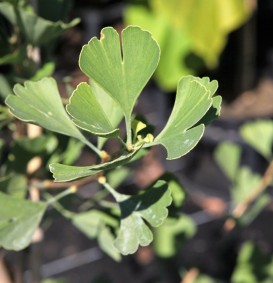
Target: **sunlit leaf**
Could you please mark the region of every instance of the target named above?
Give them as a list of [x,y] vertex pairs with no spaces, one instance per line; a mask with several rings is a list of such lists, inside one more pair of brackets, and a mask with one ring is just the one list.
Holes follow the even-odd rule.
[[269,161],[272,157],[273,133],[273,122],[270,120],[259,120],[257,121],[248,123],[244,125],[240,128],[240,133],[247,143],[253,147],[255,149],[263,156]]
[[68,181],[88,176],[94,175],[102,171],[112,169],[125,164],[131,159],[132,159],[135,154],[139,151],[141,147],[137,148],[133,151],[134,152],[124,154],[119,157],[118,158],[108,162],[100,164],[88,166],[71,166],[55,163],[51,164],[50,166],[50,170],[53,174],[55,181],[60,182]]
[[0,193],[0,247],[10,250],[14,250],[18,251],[26,247],[30,244],[33,235],[39,224],[48,204],[40,202],[33,202],[16,198]]
[[194,148],[201,138],[204,132],[205,125],[203,124],[198,125],[198,123],[212,106],[213,101],[212,97],[216,90],[218,85],[216,81],[209,82],[208,78],[201,79],[190,76],[188,76],[181,79],[178,85],[176,98],[173,110],[165,127],[159,135],[155,139],[152,145],[162,144],[166,149],[168,154],[167,159],[175,159],[184,155]]
[[88,44],[84,46],[81,52],[79,62],[81,70],[105,90],[116,102],[121,108],[127,120],[129,120],[136,101],[142,90],[152,75],[158,63],[160,53],[158,45],[149,32],[144,31],[137,27],[130,26],[123,30],[121,38],[122,44],[122,52],[121,49],[119,35],[114,29],[110,27],[104,28],[101,32],[101,38],[100,40],[95,37],[90,40]]
[[77,87],[70,98],[69,103],[66,107],[67,111],[72,117],[74,122],[77,126],[94,134],[99,136],[108,137],[115,136],[119,134],[119,130],[113,127],[108,116],[101,106],[101,104],[97,101],[96,97],[90,87],[87,83],[80,83]]
[[146,246],[150,244],[153,238],[153,234],[147,224],[148,222],[152,227],[157,227],[163,223],[168,214],[167,207],[171,204],[172,198],[166,182],[162,181],[158,181],[150,188],[143,193],[135,196],[131,196],[117,193],[113,194],[120,207],[121,213],[121,222],[118,234],[114,244],[123,255],[131,254],[135,252],[139,246]]
[[172,0],[168,1],[150,0],[149,2],[155,14],[159,14],[167,20],[173,28],[178,28],[189,36],[192,44],[192,50],[198,55],[203,58],[209,67],[214,67],[217,65],[219,57],[226,43],[228,34],[230,32],[242,25],[248,18],[251,12],[251,5],[247,5],[244,0],[210,0],[206,1],[194,0]]
[[86,140],[70,119],[64,110],[56,82],[53,78],[45,78],[36,82],[27,81],[23,86],[19,84],[15,85],[14,90],[15,95],[9,95],[6,100],[6,103],[9,107],[12,114],[21,120],[37,124],[49,130],[73,137],[85,142]]
[[[113,128],[117,127],[121,121],[123,117],[123,114],[121,109],[118,104],[114,101],[112,97],[105,92],[102,88],[91,80],[90,85],[94,94],[95,95],[98,102],[105,113],[107,113],[107,116]],[[98,137],[98,148],[102,148],[105,143],[107,139],[102,137]]]
[[170,91],[175,90],[178,80],[183,76],[195,73],[186,63],[185,58],[191,51],[192,44],[188,35],[175,26],[172,26],[170,21],[160,13],[156,13],[153,9],[152,11],[145,7],[138,5],[130,5],[125,10],[124,16],[126,23],[140,26],[142,28],[149,30],[153,35],[159,44],[161,51],[161,59],[155,73],[155,77],[159,85],[164,89]]

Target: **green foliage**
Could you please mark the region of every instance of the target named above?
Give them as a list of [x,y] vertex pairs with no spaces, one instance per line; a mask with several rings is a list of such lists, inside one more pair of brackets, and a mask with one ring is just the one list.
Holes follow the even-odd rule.
[[170,258],[176,255],[176,254],[184,243],[186,241],[194,236],[196,232],[196,227],[191,218],[184,214],[174,217],[169,216],[166,220],[161,226],[156,229],[155,234],[155,239],[154,244],[155,252],[159,257],[166,258]]
[[167,149],[168,155],[167,159],[176,159],[188,153],[200,140],[204,132],[204,124],[198,124],[201,118],[203,118],[210,108],[213,107],[213,96],[218,86],[216,81],[209,82],[209,78],[195,78],[191,76],[187,76],[180,80],[179,84],[178,84],[176,100],[170,117],[165,127],[159,135],[154,140],[153,144],[162,144]]
[[119,135],[118,129],[115,129],[111,124],[110,120],[107,115],[104,111],[101,104],[97,101],[96,97],[93,93],[89,84],[85,83],[80,83],[71,96],[69,103],[66,108],[68,113],[70,114],[75,124],[82,129],[86,130],[98,136],[107,137],[113,137]]
[[112,161],[107,162],[100,164],[88,166],[81,167],[79,166],[71,166],[55,163],[51,164],[50,166],[50,170],[53,174],[54,180],[60,182],[69,181],[80,178],[89,176],[94,175],[100,172],[114,168],[125,164],[129,162],[133,157],[141,148],[142,147],[137,147],[134,151],[130,153],[126,153],[117,158]]
[[157,42],[152,38],[150,33],[144,31],[137,27],[129,27],[123,30],[121,39],[122,45],[122,54],[121,51],[120,40],[118,34],[112,27],[104,28],[101,32],[101,39],[93,38],[83,48],[80,55],[79,64],[82,71],[104,89],[116,102],[121,108],[126,119],[130,122],[130,117],[134,106],[138,97],[155,70],[159,61],[160,51]]
[[72,223],[76,227],[81,231],[88,237],[93,239],[97,239],[99,245],[102,250],[111,257],[119,262],[121,260],[121,256],[119,252],[114,245],[114,237],[109,228],[117,227],[118,223],[117,219],[109,216],[109,215],[97,210],[93,210],[86,212],[78,213],[71,217]]
[[[266,176],[261,176],[260,174],[256,173],[250,168],[240,164],[242,151],[238,145],[228,142],[224,142],[217,147],[215,153],[215,158],[221,168],[231,182],[231,190],[232,202],[234,206],[243,210],[238,215],[233,215],[236,219],[237,223],[243,226],[250,224],[265,207],[270,203],[271,199],[270,195],[265,192],[265,191],[270,184],[267,180],[271,178],[266,172]],[[257,120],[257,121],[246,123],[240,128],[240,132],[244,140],[267,160],[271,165],[272,157],[273,123],[269,120]]]
[[26,81],[24,86],[17,84],[14,88],[15,95],[11,95],[6,99],[6,103],[9,107],[12,114],[23,121],[35,123],[49,130],[76,138],[84,142],[86,141],[84,137],[69,118],[63,107],[56,82],[53,78],[45,78],[36,82]]
[[45,211],[47,207],[47,204],[42,202],[33,202],[16,198],[11,196],[9,196],[0,192],[0,247],[10,250],[20,250],[26,247],[30,244],[33,235],[38,226]]
[[73,20],[70,24],[66,24],[60,21],[56,22],[51,22],[35,15],[31,8],[26,9],[23,7],[18,7],[14,8],[13,4],[5,3],[0,3],[0,13],[5,16],[10,23],[14,25],[18,25],[19,29],[21,30],[27,41],[29,43],[35,46],[44,44],[59,36],[63,31],[79,23],[79,19]]
[[270,120],[257,120],[257,121],[245,124],[240,130],[240,132],[245,141],[261,154],[265,159],[270,160],[272,159],[272,154],[273,132],[273,122]]
[[[122,194],[114,189],[130,174],[123,166],[142,157],[151,146],[162,145],[167,149],[169,159],[179,158],[193,149],[203,135],[205,125],[218,116],[220,111],[221,100],[219,96],[213,97],[218,85],[216,81],[211,81],[207,78],[197,78],[190,76],[181,79],[178,84],[176,101],[168,122],[159,135],[154,139],[152,129],[145,120],[132,114],[138,97],[155,70],[159,60],[160,52],[158,45],[150,33],[135,26],[129,26],[121,33],[121,41],[118,34],[113,28],[104,28],[101,33],[101,39],[93,38],[83,47],[79,61],[80,68],[91,79],[90,83],[81,83],[74,91],[66,108],[64,108],[54,78],[45,78],[35,82],[27,81],[23,86],[18,84],[14,88],[14,94],[9,95],[6,100],[12,114],[23,121],[37,124],[48,130],[74,138],[86,145],[97,154],[97,163],[86,166],[68,166],[77,156],[81,148],[78,142],[69,142],[66,150],[73,153],[60,155],[54,146],[50,149],[42,148],[53,155],[48,159],[55,162],[50,164],[50,169],[56,182],[65,182],[93,175],[93,180],[98,182],[106,190],[94,194],[94,201],[88,201],[81,206],[85,209],[75,213],[61,207],[57,201],[69,193],[76,192],[74,186],[54,197],[45,194],[46,199],[88,237],[96,239],[101,247],[108,255],[117,260],[123,255],[134,253],[140,245],[145,247],[153,241],[152,227],[159,227],[167,217],[169,205],[174,212],[166,222],[176,222],[176,229],[170,229],[168,236],[169,246],[176,243],[176,237],[184,233],[185,239],[194,233],[194,227],[187,218],[177,213],[184,200],[185,194],[177,179],[167,173],[147,188],[135,195]],[[102,148],[110,138],[116,138],[120,143],[120,149],[112,157]],[[81,133],[80,129],[96,136],[98,140],[96,147]],[[124,138],[118,126],[123,116],[125,119],[126,133]],[[109,193],[113,196],[114,202],[104,199]],[[186,228],[182,231],[179,227],[182,223]],[[63,164],[57,163],[61,159]],[[174,201],[171,207],[172,198]],[[75,146],[75,150],[70,150]],[[46,205],[38,203],[36,205]]]
[[232,276],[232,283],[242,283],[240,282],[248,283],[257,283],[255,282],[267,283],[272,282],[273,278],[273,259],[271,256],[265,255],[261,252],[259,248],[250,242],[246,242],[242,247],[238,256],[236,268]]
[[[149,9],[137,3],[133,5],[129,5],[125,12],[125,19],[126,23],[140,26],[152,32],[161,47],[162,53],[162,57],[158,68],[155,75],[158,82],[165,90],[174,90],[178,81],[181,77],[189,74],[193,74],[205,65],[211,69],[217,66],[220,55],[226,44],[228,34],[246,22],[251,13],[251,6],[246,4],[245,0],[210,0],[206,1],[192,0],[172,0],[168,1],[150,0],[148,2]],[[194,58],[193,63],[189,65],[190,57]]]

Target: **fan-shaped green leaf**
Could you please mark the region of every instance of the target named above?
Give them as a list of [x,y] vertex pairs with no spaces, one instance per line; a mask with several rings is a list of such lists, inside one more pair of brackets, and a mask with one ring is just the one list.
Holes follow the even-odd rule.
[[99,172],[115,168],[125,164],[142,148],[140,147],[134,150],[134,151],[130,153],[126,153],[120,156],[120,157],[109,162],[104,163],[90,166],[70,166],[57,163],[54,163],[50,165],[50,170],[53,174],[55,181],[60,182],[68,181],[97,174]]
[[[111,123],[112,127],[115,128],[118,126],[121,121],[123,117],[123,113],[121,109],[118,104],[114,101],[112,97],[105,92],[102,88],[91,80],[90,85],[94,94],[95,95],[98,102],[103,110],[107,115],[108,119]],[[107,139],[102,137],[98,137],[98,148],[101,149],[107,140]]]
[[114,128],[111,124],[106,114],[103,110],[100,103],[97,101],[96,97],[92,91],[91,87],[86,83],[82,83],[77,86],[70,98],[69,103],[66,107],[67,111],[72,117],[74,122],[77,126],[94,134],[100,136],[109,137],[118,135],[119,130]]
[[247,143],[250,145],[260,153],[265,158],[269,160],[272,158],[272,154],[273,134],[273,122],[270,120],[259,120],[254,122],[248,123],[241,127],[240,132],[240,133]]
[[10,250],[20,250],[26,247],[30,244],[33,235],[39,224],[48,204],[40,202],[33,202],[16,198],[0,193],[0,247]]
[[157,227],[163,223],[168,214],[168,211],[166,207],[170,205],[172,200],[171,193],[168,189],[168,185],[166,182],[159,180],[152,187],[148,189],[143,193],[136,196],[131,196],[120,194],[115,191],[113,195],[119,204],[121,212],[121,220],[120,229],[117,237],[115,241],[115,245],[122,254],[125,255],[134,253],[137,249],[139,245],[146,246],[150,244],[153,238],[152,232],[145,222],[146,220],[152,227]]
[[119,35],[114,29],[110,27],[104,28],[101,32],[101,39],[93,38],[83,48],[80,55],[79,64],[82,71],[91,78],[107,92],[117,103],[121,108],[127,120],[129,120],[137,98],[144,87],[152,75],[159,61],[160,51],[158,45],[149,32],[143,30],[138,27],[130,26],[123,30],[121,38],[122,44],[122,51],[121,49]]
[[186,76],[180,80],[177,90],[177,94],[173,110],[165,127],[159,135],[155,139],[152,145],[162,144],[166,149],[168,154],[167,159],[176,159],[188,153],[198,142],[201,138],[204,132],[204,125],[199,123],[211,107],[214,99],[212,97],[216,90],[218,85],[216,81],[209,82],[209,78],[204,78],[202,79],[191,76]]
[[56,82],[53,78],[45,78],[36,82],[29,81],[25,82],[24,86],[17,84],[15,85],[14,90],[15,95],[9,95],[6,100],[6,103],[9,107],[13,115],[17,117],[17,118],[26,122],[31,122],[39,125],[49,130],[66,135],[76,138],[86,143],[86,140],[70,119],[64,109],[59,93]]

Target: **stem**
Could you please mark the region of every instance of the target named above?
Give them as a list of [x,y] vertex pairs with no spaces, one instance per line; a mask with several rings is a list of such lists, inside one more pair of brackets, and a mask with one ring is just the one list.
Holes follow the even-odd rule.
[[54,202],[53,204],[52,202],[52,205],[59,213],[65,217],[65,218],[70,219],[75,215],[75,213],[70,211],[66,209],[58,202]]
[[78,188],[84,185],[92,182],[96,180],[97,180],[98,176],[97,174],[79,180],[67,182],[57,182],[59,183],[49,180],[41,180],[33,179],[30,181],[30,185],[32,185],[36,186],[39,190],[56,189],[64,189],[72,186],[76,186]]
[[101,157],[101,151],[86,139],[85,138],[84,143],[91,149],[100,157]]
[[103,176],[100,180],[99,178],[98,181],[108,192],[112,194],[115,199],[118,200],[120,195],[109,183],[108,184]]
[[123,146],[125,146],[126,149],[127,147],[127,145],[119,135],[118,137],[117,137],[119,141],[120,141]]
[[[235,218],[238,218],[242,216],[249,207],[254,200],[262,193],[266,190],[271,183],[273,179],[273,161],[272,159],[264,174],[262,179],[259,184],[254,191],[250,194],[249,194],[247,198],[241,202],[233,209],[232,214]],[[235,223],[234,219],[228,218],[224,225],[224,230],[229,231],[233,229],[235,225]]]
[[131,116],[125,118],[126,128],[127,141],[126,142],[127,149],[130,151],[132,151],[132,140],[131,125]]
[[48,198],[47,201],[48,205],[51,205],[56,202],[60,199],[68,195],[76,192],[77,191],[77,187],[76,186],[72,186],[70,187],[66,190],[65,190],[62,192],[53,197],[52,196],[49,200]]

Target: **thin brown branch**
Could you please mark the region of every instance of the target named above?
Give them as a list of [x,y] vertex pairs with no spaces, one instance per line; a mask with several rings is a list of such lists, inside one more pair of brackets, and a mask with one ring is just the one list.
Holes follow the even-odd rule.
[[56,182],[49,180],[30,179],[29,184],[37,187],[37,188],[46,190],[49,189],[63,189],[68,187],[75,186],[78,188],[86,184],[96,181],[100,175],[101,174],[97,174],[79,180],[68,182]]
[[199,270],[195,268],[191,268],[186,274],[181,281],[181,283],[193,283],[197,278],[199,274]]
[[[261,193],[265,191],[272,182],[273,180],[273,160],[272,160],[266,170],[264,174],[262,179],[259,184],[253,192],[249,194],[247,198],[245,199],[234,208],[232,212],[232,216],[236,218],[242,216],[244,212],[248,209],[251,204]],[[229,219],[225,222],[224,227],[225,231],[229,231],[233,229],[235,225],[235,221],[233,219]]]

